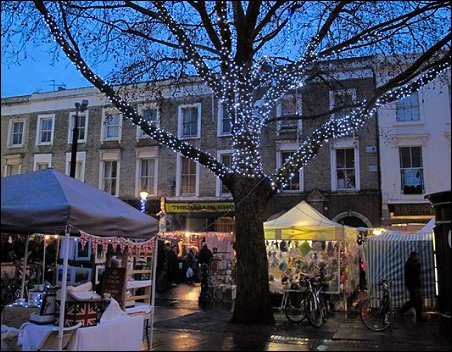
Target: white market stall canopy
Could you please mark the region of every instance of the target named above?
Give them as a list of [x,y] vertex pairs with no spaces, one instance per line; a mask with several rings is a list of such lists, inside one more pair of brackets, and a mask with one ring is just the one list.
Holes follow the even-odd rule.
[[[5,177],[1,178],[1,222],[2,232],[27,233],[53,233],[64,234],[67,225],[73,228],[98,236],[110,236],[136,238],[149,238],[151,233],[158,231],[158,221],[143,213],[117,198],[105,192],[71,177],[65,175],[53,169],[49,168],[43,170]],[[78,233],[78,231],[71,230],[71,232]]]
[[345,226],[328,219],[304,201],[303,201],[277,218],[264,223],[264,229],[265,239],[270,240],[308,240],[333,241],[356,240],[356,228]]

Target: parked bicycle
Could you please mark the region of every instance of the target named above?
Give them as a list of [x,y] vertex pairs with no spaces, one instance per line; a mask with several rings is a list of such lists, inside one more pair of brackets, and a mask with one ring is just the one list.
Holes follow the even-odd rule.
[[364,325],[369,329],[373,331],[382,331],[386,329],[391,325],[393,318],[393,310],[391,301],[390,286],[393,281],[379,280],[378,285],[382,292],[382,295],[368,298],[362,304],[360,310],[360,318]]
[[314,277],[308,277],[304,279],[308,287],[308,291],[307,296],[305,302],[305,306],[306,316],[309,321],[314,327],[319,328],[327,321],[328,314],[327,313],[327,301],[326,297],[325,292],[326,285],[322,282],[315,282]]
[[283,295],[282,306],[285,314],[288,320],[294,323],[299,323],[303,321],[306,317],[305,304],[305,299],[307,296],[307,290],[302,288],[299,284],[292,284],[290,289],[285,290]]

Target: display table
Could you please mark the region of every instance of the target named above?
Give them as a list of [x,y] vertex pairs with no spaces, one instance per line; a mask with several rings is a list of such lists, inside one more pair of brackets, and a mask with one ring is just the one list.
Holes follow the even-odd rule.
[[[68,350],[77,351],[138,351],[142,349],[143,331],[143,316],[136,316],[134,317],[124,317],[101,323],[96,326],[79,328],[76,332],[75,338],[69,343]],[[22,325],[19,334],[18,345],[22,347],[22,351],[35,350],[45,335],[47,331],[54,329],[58,329],[58,326],[50,325],[39,325],[31,323],[26,323]]]
[[35,312],[39,312],[40,307],[25,307],[19,306],[7,305],[3,308],[1,320],[2,324],[7,326],[16,328],[20,328],[22,324],[29,321],[31,314]]

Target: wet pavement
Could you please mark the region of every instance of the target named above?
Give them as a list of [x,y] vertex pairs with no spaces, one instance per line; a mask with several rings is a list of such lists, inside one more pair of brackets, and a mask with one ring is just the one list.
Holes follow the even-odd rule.
[[[396,320],[390,328],[383,332],[374,332],[367,329],[360,320],[356,310],[351,310],[346,313],[336,311],[320,329],[315,328],[305,321],[299,324],[290,323],[282,313],[275,309],[275,326],[261,326],[237,324],[231,324],[231,305],[217,303],[201,309],[198,305],[200,284],[188,285],[182,283],[162,293],[157,293],[152,350],[157,351],[273,351],[431,351],[451,351],[451,338],[439,334],[439,321],[433,314],[429,314],[426,323],[416,324],[407,317],[402,321]],[[149,343],[144,339],[143,350],[148,350]]]

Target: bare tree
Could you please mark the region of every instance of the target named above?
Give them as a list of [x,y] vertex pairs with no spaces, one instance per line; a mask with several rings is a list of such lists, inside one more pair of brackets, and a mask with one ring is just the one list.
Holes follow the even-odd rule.
[[[56,56],[60,47],[85,78],[107,96],[115,107],[156,141],[205,166],[218,176],[232,193],[235,205],[237,270],[237,298],[232,320],[236,322],[274,323],[268,286],[267,260],[263,232],[264,212],[267,202],[295,173],[312,159],[327,140],[348,135],[360,128],[367,119],[374,117],[377,107],[412,93],[433,79],[450,64],[450,1],[438,1],[203,1],[165,1],[64,1],[2,2],[2,50],[5,59],[20,59],[28,42],[41,43],[53,38],[57,44],[53,52]],[[343,119],[328,119],[300,144],[299,150],[272,174],[265,173],[259,152],[262,133],[273,120],[272,111],[282,96],[291,90],[305,85],[327,61],[359,57],[367,57],[370,63],[387,71],[387,79],[373,91],[368,99],[358,102]],[[117,85],[167,78],[176,79],[195,75],[203,80],[233,119],[231,145],[233,160],[230,167],[221,164],[214,156],[176,137],[170,132],[146,123],[129,103]],[[94,69],[107,64],[113,69],[105,80]]]

